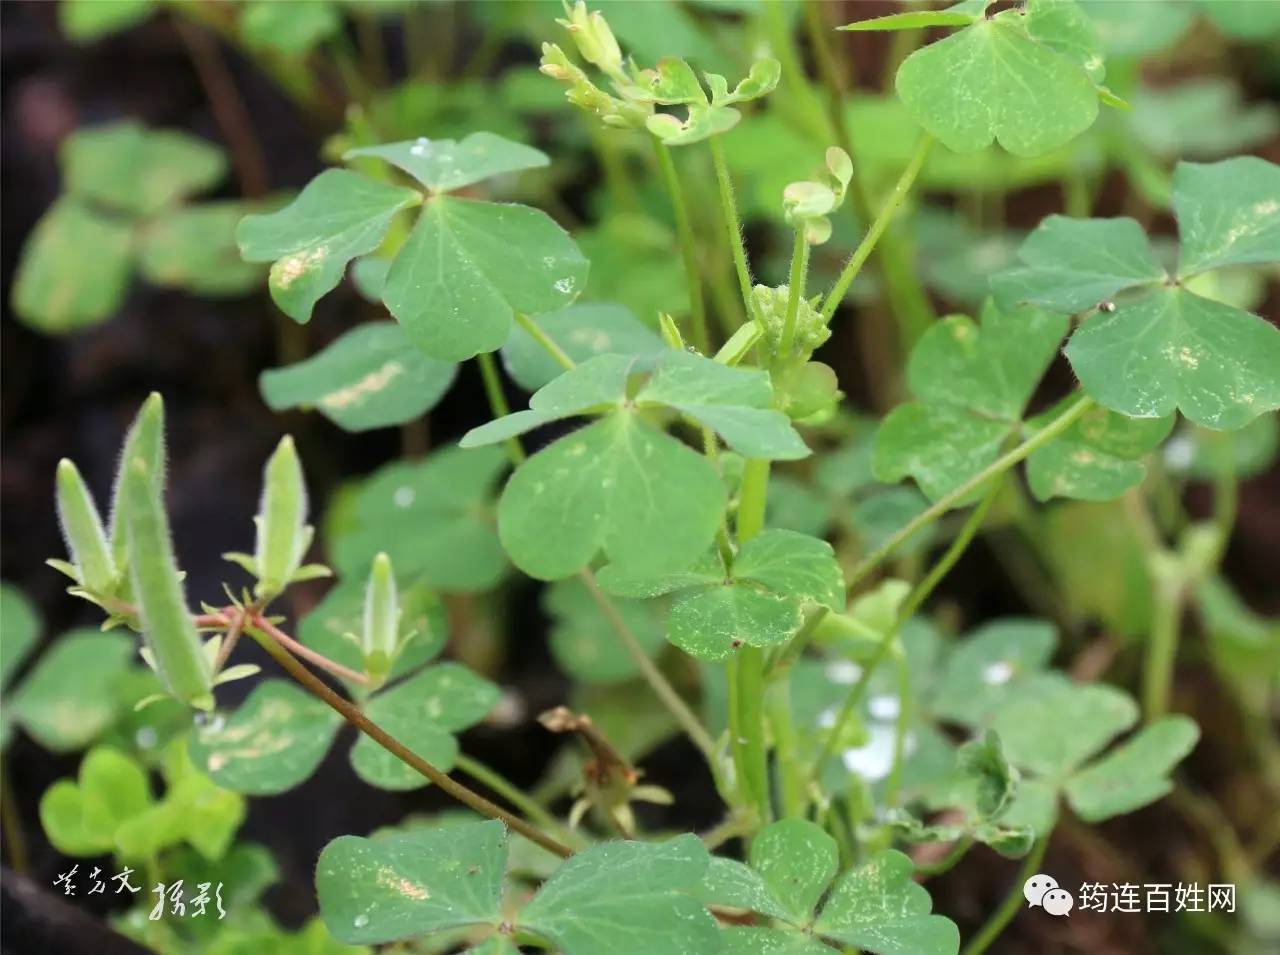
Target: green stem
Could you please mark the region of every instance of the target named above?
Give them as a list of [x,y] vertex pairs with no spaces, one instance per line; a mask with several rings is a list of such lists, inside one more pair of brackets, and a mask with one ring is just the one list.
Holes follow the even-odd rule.
[[977,933],[962,950],[961,955],[979,955],[987,949],[1003,931],[1014,917],[1025,901],[1023,890],[1026,880],[1038,872],[1046,851],[1049,838],[1047,833],[1037,841],[1021,866],[1011,889],[999,907]]
[[768,712],[777,754],[776,769],[781,797],[782,815],[786,818],[799,818],[804,815],[806,804],[804,789],[807,779],[798,754],[798,742],[793,719],[790,698],[790,682],[784,679],[773,682],[767,690]]
[[804,295],[810,250],[803,224],[796,227],[790,270],[787,309],[778,349],[778,357],[784,359],[789,356],[794,345],[799,305]]
[[554,360],[566,370],[571,370],[576,366],[576,362],[564,352],[558,344],[527,315],[518,311],[514,313],[516,322],[542,347],[551,355]]
[[1157,581],[1154,588],[1156,597],[1145,661],[1143,684],[1143,707],[1145,719],[1150,724],[1167,714],[1179,639],[1179,625],[1182,614],[1184,588],[1180,581]]
[[460,752],[455,761],[456,768],[500,796],[534,822],[548,829],[563,831],[563,826],[542,806],[524,793],[515,785],[489,766]]
[[974,843],[972,835],[965,835],[956,841],[951,850],[943,858],[936,862],[917,866],[916,873],[924,877],[934,877],[942,874],[953,868],[967,853]]
[[[732,732],[732,748],[741,791],[757,812],[759,823],[764,824],[771,818],[763,706],[765,659],[762,648],[743,645],[730,657],[729,670],[732,716],[736,716],[736,728]],[[737,539],[740,546],[764,530],[770,461],[751,458],[744,463],[737,520]]]
[[1093,406],[1093,400],[1086,395],[1082,395],[1044,428],[941,498],[885,541],[881,546],[861,560],[854,568],[849,577],[847,586],[851,589],[905,542],[920,530],[957,505],[992,478],[1003,473],[1019,463],[1035,451],[1056,438]]
[[752,282],[747,259],[741,222],[738,215],[732,182],[720,137],[714,135],[708,140],[715,169],[723,217],[737,274],[740,290],[748,318],[752,318],[751,299]]
[[[501,418],[510,414],[510,409],[503,392],[500,377],[492,353],[482,352],[476,355],[476,360],[481,373],[488,403],[495,418]],[[512,436],[504,442],[509,458],[517,466],[524,462],[526,455],[518,438]]]
[[710,347],[694,231],[691,222],[687,201],[669,148],[655,137],[651,137],[664,183],[673,209],[689,293],[691,338],[696,348],[704,355],[710,354]]
[[862,241],[850,257],[823,305],[822,318],[829,322],[855,277],[859,272],[909,192],[921,169],[934,140],[929,134],[924,133],[913,156]]
[[762,5],[764,25],[767,31],[771,48],[780,65],[782,77],[787,89],[780,98],[782,105],[795,107],[798,119],[803,123],[809,136],[820,140],[830,141],[832,129],[822,103],[809,81],[793,36],[787,21],[782,3],[770,2]]

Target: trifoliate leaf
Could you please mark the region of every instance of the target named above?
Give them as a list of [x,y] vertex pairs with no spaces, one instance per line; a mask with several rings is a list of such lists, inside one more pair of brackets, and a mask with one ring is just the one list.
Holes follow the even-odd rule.
[[273,795],[290,789],[307,779],[323,759],[341,722],[341,717],[324,703],[290,684],[279,680],[269,680],[257,685],[239,709],[228,718],[218,714],[197,728],[190,741],[191,760],[219,785],[232,791],[254,795]]
[[1180,241],[1179,275],[1184,278],[1205,270],[1236,265],[1280,262],[1280,166],[1255,157],[1243,156],[1211,164],[1179,163],[1174,174],[1174,209],[1178,220]]
[[342,21],[339,10],[331,0],[293,0],[286,5],[266,0],[250,0],[239,19],[240,34],[246,45],[252,49],[269,51],[287,56],[302,56],[322,41],[342,29]]
[[[485,717],[497,702],[500,694],[497,687],[457,663],[443,663],[431,667],[373,696],[363,707],[369,718],[422,758],[444,771],[452,769],[459,749],[453,733],[470,727]],[[362,734],[351,751],[352,764],[359,776],[370,784],[384,789],[407,790],[428,785],[428,779]]]
[[492,177],[549,165],[550,159],[539,150],[482,130],[471,134],[459,142],[449,139],[429,139],[423,136],[413,140],[349,150],[343,157],[346,162],[357,157],[371,156],[382,159],[403,170],[433,192],[450,192]]
[[[1038,500],[1045,501],[1057,496],[1094,501],[1110,500],[1142,482],[1147,470],[1138,459],[1154,449],[1171,431],[1175,417],[1139,419],[1124,416],[1100,407],[1091,407],[1060,436],[1031,454],[1027,461],[1027,476],[1032,492]],[[1066,408],[1064,402],[1027,422],[1027,436],[1049,423]]]
[[64,196],[39,220],[20,254],[13,292],[13,307],[19,318],[32,327],[50,334],[64,334],[101,323],[119,309],[128,283],[132,250],[132,233],[126,224],[97,212],[73,197]]
[[274,301],[290,318],[303,323],[309,321],[315,302],[339,283],[350,259],[372,252],[380,245],[395,214],[422,201],[419,192],[379,182],[348,170],[329,169],[314,178],[288,206],[271,214],[246,216],[239,225],[236,236],[242,257],[249,262],[273,262],[268,283]]
[[[61,779],[44,792],[40,802],[40,820],[50,841],[59,852],[78,857],[102,855],[117,849],[116,834],[121,825],[147,810],[153,804],[146,772],[141,765],[117,750],[100,747],[88,752],[81,763],[77,780]],[[128,859],[140,858],[130,853]]]
[[1194,422],[1216,429],[1239,428],[1263,413],[1280,407],[1280,329],[1250,314],[1176,288],[1162,288],[1141,299],[1087,319],[1068,344],[1066,354],[1085,391],[1104,406],[1132,417],[1164,417],[1177,409]]
[[457,361],[500,348],[508,338],[514,313],[538,314],[560,309],[572,302],[585,286],[589,264],[567,233],[542,211],[519,205],[478,202],[438,195],[427,202],[414,229],[389,270],[383,292],[384,302],[415,343],[430,355],[441,360]]
[[433,360],[416,348],[399,325],[393,322],[373,322],[356,327],[308,359],[288,367],[263,372],[259,384],[267,405],[275,411],[297,407],[314,408],[347,431],[361,431],[400,424],[418,417],[438,404],[456,377],[457,365]]
[[701,842],[694,835],[684,835],[663,843],[612,842],[595,846],[570,858],[552,876],[519,915],[518,927],[535,933],[567,955],[597,955],[601,939],[630,955],[674,955],[717,950],[718,925],[701,903],[684,893],[700,883],[708,867],[709,857]]
[[183,288],[200,295],[217,296],[241,295],[259,286],[264,276],[262,266],[242,260],[235,242],[235,233],[238,222],[252,208],[245,203],[228,201],[204,203],[193,207],[176,209],[147,224],[143,232],[139,258],[140,272],[154,285]]
[[1075,313],[1094,308],[1126,289],[1164,281],[1167,275],[1157,262],[1142,227],[1133,219],[1077,219],[1054,215],[1046,218],[1025,240],[1018,253],[1026,267],[1012,269],[993,278],[992,287],[996,300],[1007,307],[1030,302],[1058,312]]
[[826,955],[831,951],[829,947],[804,934],[772,929],[743,926],[729,926],[722,931],[722,944],[718,951],[723,955]]
[[0,641],[0,689],[8,688],[9,684],[37,641],[40,630],[40,619],[34,604],[20,589],[6,582],[0,584],[0,633],[3,637]]
[[1150,724],[1103,758],[1072,777],[1066,784],[1066,796],[1074,811],[1086,822],[1096,822],[1140,808],[1170,792],[1174,785],[1167,775],[1194,747],[1200,736],[1199,728],[1191,719],[1181,716],[1169,716]]
[[502,885],[507,856],[507,831],[500,822],[488,820],[463,823],[425,831],[397,832],[369,839],[345,835],[329,843],[321,853],[316,869],[316,886],[322,920],[334,938],[347,943],[384,943],[445,930],[492,923],[496,925],[501,917]]
[[878,480],[894,483],[910,474],[931,499],[937,500],[981,471],[998,457],[1003,442],[1016,432],[1023,409],[1055,353],[1068,325],[1065,319],[1037,309],[1002,310],[990,302],[983,309],[980,327],[964,316],[952,316],[930,327],[913,349],[908,365],[908,385],[920,400],[899,406],[885,418],[876,437],[873,465]]
[[956,643],[948,655],[939,679],[931,709],[936,717],[974,727],[985,725],[998,707],[1029,677],[1040,673],[1048,663],[1057,641],[1052,624],[1032,619],[1008,618],[987,623]]
[[226,159],[221,149],[203,140],[173,131],[151,130],[136,122],[126,121],[78,130],[63,143],[59,157],[64,177],[64,192],[123,213],[144,216],[152,214],[180,198],[201,192],[217,183],[225,175]]
[[[96,740],[122,713],[127,705],[120,688],[125,676],[132,668],[136,650],[135,639],[120,633],[104,633],[91,629],[69,631],[55,640],[9,702],[14,719],[46,749],[58,753],[80,750]],[[8,644],[10,631],[6,627],[4,641]]]
[[780,905],[790,922],[802,926],[808,923],[816,906],[838,869],[838,852],[835,840],[820,827],[806,820],[789,819],[776,822],[764,828],[751,843],[749,857],[752,868],[759,873],[767,890]]
[[[569,358],[581,364],[600,354],[634,356],[654,354],[666,348],[660,336],[645,325],[625,306],[610,304],[576,303],[559,311],[537,316],[538,328],[559,345]],[[515,326],[501,350],[504,367],[509,375],[525,390],[535,391],[560,375],[565,370],[523,327]]]
[[1057,0],[1030,0],[1026,10],[1005,10],[989,18],[979,18],[960,31],[916,51],[904,61],[897,74],[896,89],[916,119],[949,148],[958,152],[974,152],[996,141],[1014,155],[1035,156],[1061,146],[1092,125],[1098,113],[1098,95],[1090,71],[1100,72],[1101,54],[1089,23],[1075,8]]
[[980,816],[985,819],[996,819],[1009,805],[1016,795],[1019,781],[1019,773],[1010,764],[1005,756],[997,733],[988,729],[983,737],[966,743],[957,751],[957,765],[961,772],[974,779],[976,783],[976,807]]
[[908,857],[894,850],[884,850],[838,880],[814,928],[816,932],[880,955],[955,955],[959,948],[959,933],[954,923],[942,916],[930,914],[932,904],[927,890],[912,880],[913,865]]
[[[638,666],[622,645],[616,632],[581,581],[567,580],[556,583],[544,591],[542,606],[552,619],[549,643],[552,654],[561,670],[578,682],[608,684],[628,679],[638,674]],[[654,605],[626,599],[614,599],[614,606],[642,648],[651,656],[655,655],[664,643],[664,627]]]
[[344,576],[363,577],[376,553],[386,551],[402,580],[419,580],[442,590],[486,590],[498,582],[507,568],[497,533],[491,495],[508,461],[500,447],[471,450],[445,448],[420,461],[394,463],[379,470],[356,490],[350,512],[352,520],[329,540],[334,563]]
[[1042,674],[1026,681],[998,707],[991,720],[991,727],[999,733],[1009,759],[1014,765],[1044,777],[1061,780],[1102,749],[1116,736],[1133,725],[1138,715],[1137,707],[1127,695],[1109,686],[1075,684],[1059,674]]

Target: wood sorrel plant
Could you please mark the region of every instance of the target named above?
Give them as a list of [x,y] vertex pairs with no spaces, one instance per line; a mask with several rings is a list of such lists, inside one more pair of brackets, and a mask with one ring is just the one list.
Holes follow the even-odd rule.
[[[261,392],[272,409],[313,408],[348,432],[406,423],[436,406],[466,360],[478,364],[492,413],[452,447],[380,470],[345,501],[324,542],[340,580],[295,635],[270,606],[292,585],[331,573],[306,559],[313,544],[304,467],[289,436],[266,463],[254,554],[226,554],[255,581],[222,605],[189,608],[164,509],[163,403],[149,398],[125,441],[108,526],[72,462],[60,463],[55,483],[69,560],[52,562],[115,625],[139,631],[162,696],[211,713],[217,686],[258,672],[230,661],[244,635],[262,645],[292,680],[261,680],[234,712],[207,715],[173,754],[172,786],[192,773],[238,795],[275,795],[305,782],[348,722],[359,731],[350,766],[370,786],[399,791],[435,784],[480,816],[333,840],[315,868],[321,918],[335,940],[358,945],[399,942],[500,955],[530,948],[579,955],[867,951],[887,955],[956,955],[962,938],[919,881],[957,864],[976,843],[1023,862],[1010,896],[966,942],[965,955],[986,951],[1017,911],[1022,881],[1038,870],[1064,810],[1090,824],[1142,808],[1175,789],[1174,771],[1200,737],[1194,720],[1168,711],[1183,610],[1194,602],[1208,620],[1247,617],[1218,573],[1234,519],[1237,448],[1280,407],[1280,332],[1214,284],[1222,271],[1280,264],[1280,167],[1252,156],[1179,164],[1164,184],[1177,226],[1176,250],[1158,247],[1136,219],[1080,216],[1048,215],[977,294],[974,313],[934,319],[896,229],[916,190],[993,142],[1018,158],[1050,155],[1128,104],[1107,86],[1106,48],[1088,11],[1067,0],[1035,0],[996,12],[983,0],[852,23],[843,30],[952,30],[904,56],[895,74],[894,123],[922,128],[893,170],[850,130],[841,90],[811,87],[777,4],[759,14],[770,48],[735,85],[672,55],[638,65],[599,11],[565,6],[570,51],[545,41],[540,66],[600,138],[644,142],[673,221],[686,299],[674,318],[579,300],[591,283],[592,257],[544,210],[498,198],[553,157],[494,132],[354,144],[282,209],[242,218],[235,233],[244,261],[269,265],[269,293],[285,316],[304,324],[348,270],[394,320],[362,323],[310,358],[263,374]],[[1017,617],[990,620],[951,640],[921,611],[972,542],[998,521],[1035,529],[1052,501],[1125,502],[1114,514],[1142,533],[1141,706],[1120,686],[1074,679],[1050,665],[1061,636],[1054,621]],[[585,693],[543,724],[580,737],[590,754],[579,779],[555,778],[529,794],[461,751],[458,736],[499,706],[499,687],[458,662],[437,662],[448,628],[439,593],[489,592],[512,568],[547,585],[552,651],[569,675],[613,695],[622,717],[606,732]],[[904,369],[891,411],[869,425],[845,408],[836,370],[820,360],[869,262],[894,310]],[[790,260],[770,265],[749,258],[735,177],[770,157],[740,156],[731,135],[751,112],[769,109],[811,130],[813,175],[774,188],[768,202]],[[139,846],[129,817],[94,815],[98,791],[141,771],[95,749],[80,773],[47,793],[41,818],[62,851],[156,860],[168,844]],[[687,735],[723,803],[724,823],[705,835],[644,832],[632,803],[673,798],[635,762],[675,728]],[[1168,520],[1147,503],[1168,493],[1175,465],[1213,478],[1217,503],[1212,521]],[[825,71],[832,55],[819,4],[804,11],[814,57]],[[825,259],[849,208],[859,226],[847,258]],[[27,690],[17,716],[33,733],[47,730],[38,692]],[[1152,456],[1177,428],[1186,461]],[[531,397],[512,413],[501,370]],[[95,301],[52,322],[88,321],[101,310]],[[19,297],[38,313],[35,267]],[[501,799],[501,806],[450,775],[456,769]],[[565,820],[554,809],[570,791],[580,797]],[[925,862],[928,843],[950,844],[940,861]],[[1073,375],[1049,374],[1062,352]]]

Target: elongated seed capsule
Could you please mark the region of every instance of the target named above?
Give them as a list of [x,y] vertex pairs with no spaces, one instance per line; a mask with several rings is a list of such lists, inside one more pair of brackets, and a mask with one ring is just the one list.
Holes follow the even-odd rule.
[[59,520],[71,559],[79,573],[81,586],[92,593],[107,594],[112,592],[117,582],[117,568],[109,547],[98,510],[74,463],[65,457],[59,462],[56,479],[56,501]]
[[299,567],[310,540],[310,533],[306,525],[307,497],[301,465],[291,436],[285,436],[265,466],[263,494],[258,515],[255,519],[257,530],[255,557],[259,576],[259,594],[272,597],[283,590]]
[[362,644],[366,673],[379,682],[388,674],[395,655],[398,641],[398,595],[391,562],[386,553],[379,553],[374,559],[366,590],[363,623]]
[[165,464],[164,431],[164,403],[160,393],[152,392],[141,406],[126,435],[116,475],[111,512],[109,533],[113,556],[117,568],[123,569],[127,559],[127,526],[121,515],[123,479],[127,462],[141,457],[149,470],[153,482],[158,490],[163,488]]
[[211,664],[204,653],[194,622],[188,610],[183,586],[177,569],[168,522],[160,491],[151,469],[141,456],[127,461],[122,483],[122,506],[127,527],[128,565],[134,596],[138,603],[144,636],[161,680],[175,697],[196,708],[211,709],[213,705]]

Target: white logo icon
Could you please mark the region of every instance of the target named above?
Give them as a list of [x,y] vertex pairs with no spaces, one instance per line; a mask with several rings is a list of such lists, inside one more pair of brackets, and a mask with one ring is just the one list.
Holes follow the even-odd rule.
[[1029,907],[1041,906],[1048,913],[1055,916],[1067,915],[1074,906],[1074,898],[1070,893],[1059,887],[1055,878],[1044,874],[1035,874],[1024,883],[1024,896],[1027,900]]

